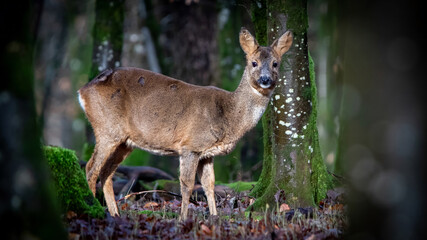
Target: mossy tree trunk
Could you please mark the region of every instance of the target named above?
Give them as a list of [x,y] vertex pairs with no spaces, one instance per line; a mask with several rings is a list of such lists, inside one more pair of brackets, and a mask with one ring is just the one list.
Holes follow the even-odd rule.
[[[123,42],[123,32],[124,10],[124,0],[110,1],[97,0],[95,7],[95,23],[93,29],[93,48],[92,65],[89,77],[89,81],[91,80],[104,70],[111,69],[121,66],[121,58]],[[94,144],[95,141],[91,127],[87,127],[87,134],[86,134],[89,144]]]
[[256,34],[260,43],[269,45],[279,36],[287,30],[292,31],[294,38],[292,47],[283,57],[281,67],[282,73],[263,120],[264,134],[264,151],[263,171],[257,185],[252,194],[259,199],[252,205],[256,209],[263,208],[268,204],[275,207],[275,194],[280,190],[284,190],[286,198],[286,203],[293,207],[313,206],[318,201],[324,197],[330,184],[330,179],[321,155],[318,139],[316,120],[317,116],[317,92],[314,77],[314,65],[308,52],[307,39],[307,30],[308,26],[306,1],[289,0],[257,2],[253,9],[254,22],[256,27]]
[[0,21],[6,23],[3,27],[4,33],[0,39],[1,53],[0,51],[1,71],[4,76],[0,84],[0,164],[0,214],[2,230],[2,239],[66,239],[67,235],[59,217],[59,208],[56,200],[53,196],[46,162],[42,156],[40,140],[41,132],[36,120],[36,114],[34,102],[34,77],[33,56],[38,14],[34,2],[7,1],[2,3],[0,9]]

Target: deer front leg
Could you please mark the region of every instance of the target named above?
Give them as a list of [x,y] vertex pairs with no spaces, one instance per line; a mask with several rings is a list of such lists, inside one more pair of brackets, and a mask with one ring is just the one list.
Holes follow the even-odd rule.
[[180,178],[179,176],[180,181],[182,198],[180,220],[184,220],[187,218],[189,199],[192,193],[193,187],[194,189],[194,184],[197,167],[199,160],[199,155],[191,152],[190,153],[186,153],[180,156]]
[[116,148],[114,152],[111,156],[107,161],[101,170],[99,177],[103,187],[103,190],[107,206],[111,216],[119,215],[114,193],[113,188],[113,183],[112,178],[120,163],[128,156],[132,149],[128,147],[123,143]]
[[88,182],[89,188],[92,192],[95,197],[96,194],[96,183],[101,170],[106,162],[107,162],[107,160],[114,151],[117,145],[109,142],[97,142],[95,146],[94,152],[91,157],[86,166],[86,177]]
[[209,209],[211,215],[217,215],[215,197],[214,189],[215,185],[215,179],[213,163],[213,158],[208,158],[200,161],[198,165],[198,174],[204,191],[207,198]]

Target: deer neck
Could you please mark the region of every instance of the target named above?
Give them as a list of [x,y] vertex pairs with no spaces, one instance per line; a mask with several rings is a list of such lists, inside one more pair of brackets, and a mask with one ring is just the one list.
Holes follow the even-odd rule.
[[238,120],[238,124],[235,125],[241,129],[236,129],[237,131],[245,133],[255,126],[263,114],[268,104],[271,94],[267,96],[263,95],[251,86],[249,82],[251,77],[246,69],[245,70],[240,83],[236,90],[233,92],[235,100],[235,109],[234,113],[237,115],[233,118]]

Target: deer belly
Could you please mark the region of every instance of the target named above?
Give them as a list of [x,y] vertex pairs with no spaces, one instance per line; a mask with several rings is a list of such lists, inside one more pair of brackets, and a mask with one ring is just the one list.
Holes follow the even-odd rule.
[[138,144],[131,140],[132,139],[128,139],[127,138],[126,143],[129,147],[136,148],[138,148],[142,150],[146,151],[152,154],[166,156],[177,156],[178,154],[175,150],[167,148],[163,148],[149,145],[150,144]]

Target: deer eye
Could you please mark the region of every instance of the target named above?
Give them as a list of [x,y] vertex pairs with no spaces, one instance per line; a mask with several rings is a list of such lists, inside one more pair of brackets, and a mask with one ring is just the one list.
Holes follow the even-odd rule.
[[276,68],[278,64],[276,63],[278,62],[273,62],[272,66],[275,68]]
[[253,61],[252,64],[253,67],[257,67],[258,63],[257,65],[257,62]]

